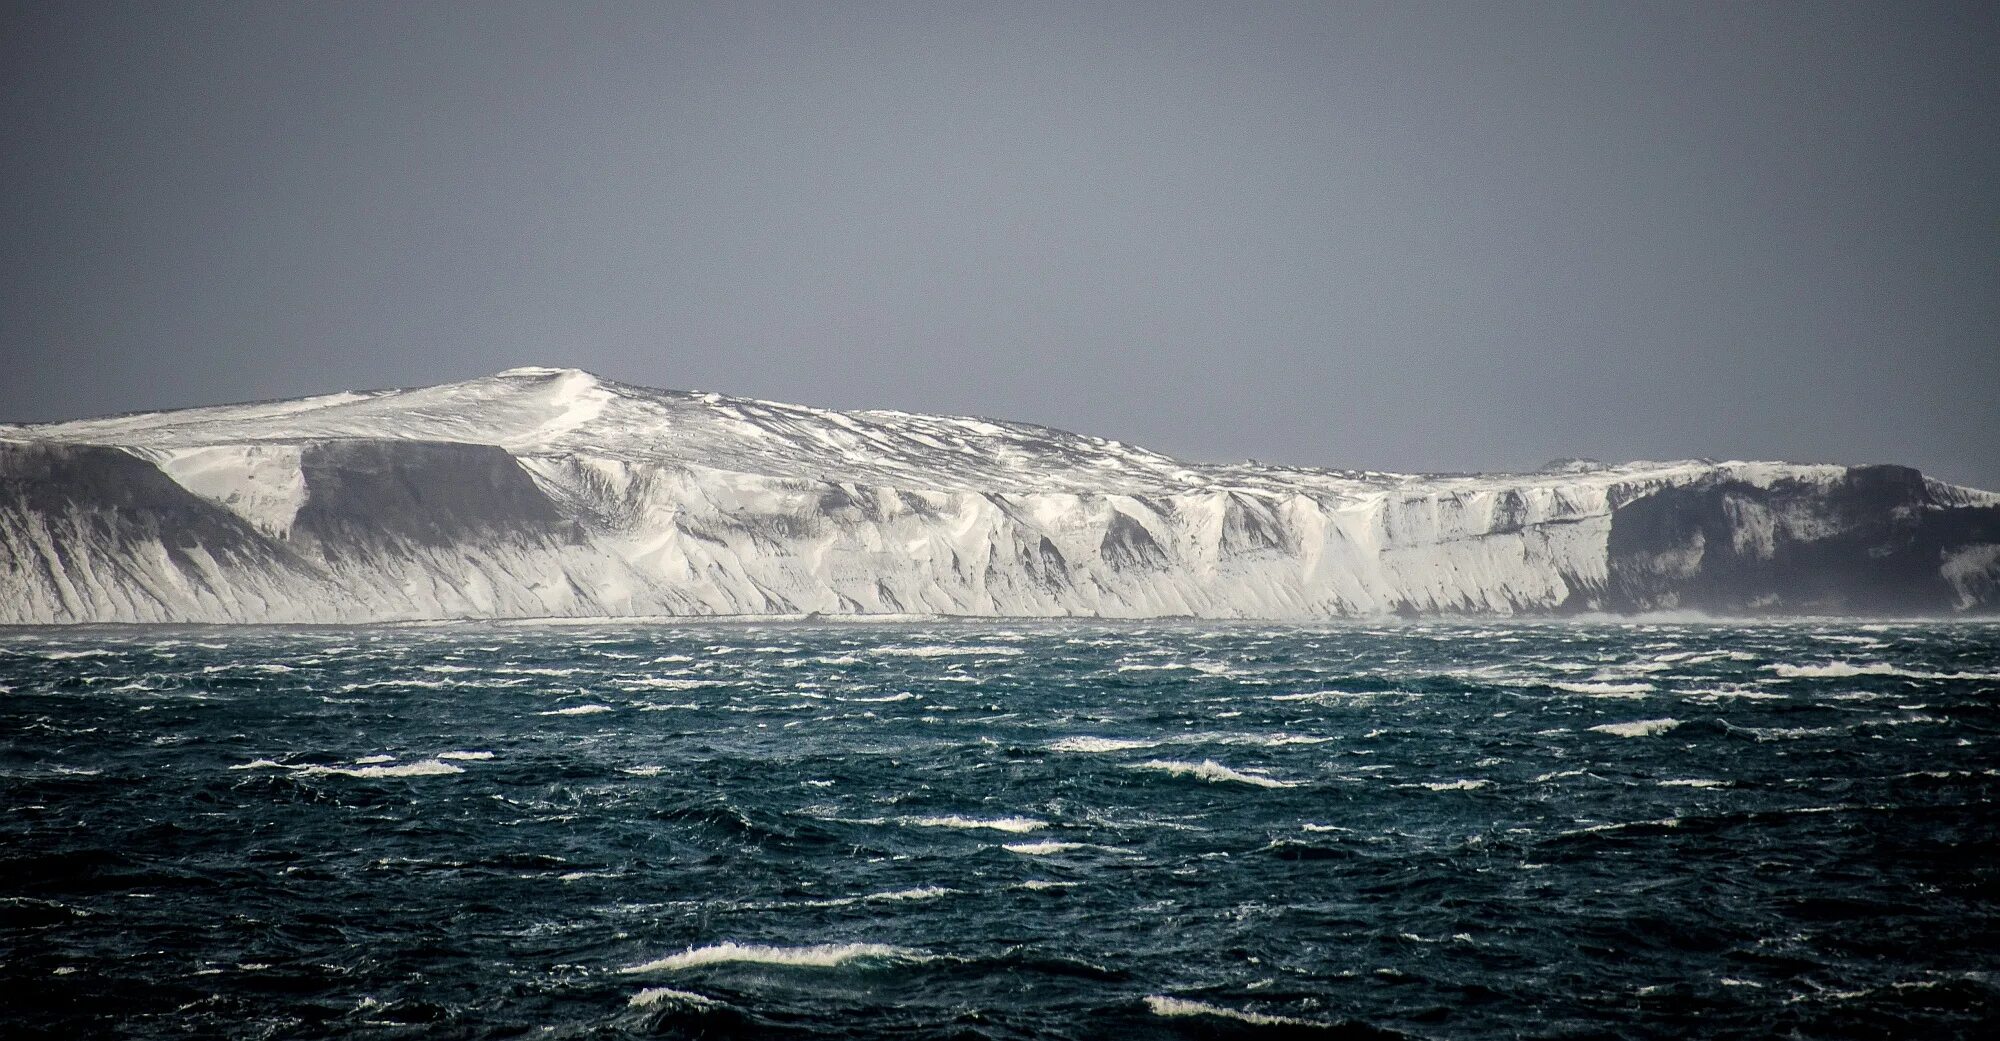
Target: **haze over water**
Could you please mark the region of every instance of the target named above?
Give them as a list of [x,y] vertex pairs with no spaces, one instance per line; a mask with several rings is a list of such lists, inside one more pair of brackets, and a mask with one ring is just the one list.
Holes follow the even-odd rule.
[[1064,1038],[1288,1035],[1316,1027],[1417,1037],[1980,1036],[2000,997],[1999,627],[1992,623],[1213,625],[901,622],[880,624],[495,624],[313,629],[190,628],[19,630],[0,633],[0,945],[7,1034],[34,1037],[783,1037]]

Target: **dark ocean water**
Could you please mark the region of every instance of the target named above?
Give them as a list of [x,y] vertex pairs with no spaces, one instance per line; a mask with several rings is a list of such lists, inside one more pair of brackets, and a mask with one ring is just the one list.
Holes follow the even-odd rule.
[[1095,1038],[1343,1034],[1423,1037],[1992,1037],[2000,1003],[2000,625],[1451,624],[1314,628],[994,624],[79,630],[0,632],[0,995],[0,1033],[15,1037],[736,1037]]

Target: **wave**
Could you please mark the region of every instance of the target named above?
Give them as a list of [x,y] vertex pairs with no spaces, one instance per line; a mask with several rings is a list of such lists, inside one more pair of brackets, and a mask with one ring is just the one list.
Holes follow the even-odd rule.
[[1397,785],[1398,788],[1421,788],[1432,791],[1452,791],[1475,790],[1491,786],[1492,781],[1484,779],[1458,779],[1453,781],[1437,782],[1425,782]]
[[1714,788],[1728,786],[1730,782],[1721,780],[1707,779],[1668,779],[1656,781],[1656,786],[1669,787]]
[[1204,743],[1244,746],[1279,747],[1298,745],[1312,745],[1326,743],[1335,739],[1329,737],[1287,734],[1282,732],[1268,735],[1248,734],[1217,734],[1197,735],[1187,739],[1187,743],[1197,744]]
[[1766,669],[1775,672],[1780,679],[1845,678],[1860,676],[1890,676],[1914,679],[1937,680],[2000,680],[2000,673],[1942,672],[1907,669],[1883,662],[1857,663],[1841,661],[1818,664],[1797,665],[1784,663],[1767,665]]
[[1007,851],[1021,855],[1034,856],[1048,855],[1083,848],[1083,843],[1056,841],[1051,840],[1031,843],[1006,844],[1001,847]]
[[439,753],[436,758],[442,760],[484,761],[495,758],[495,753],[488,751],[467,751],[460,750]]
[[923,817],[898,817],[897,823],[910,826],[962,829],[979,829],[994,830],[1012,833],[1027,833],[1048,827],[1047,822],[1029,818],[1018,817],[983,819],[952,815]]
[[605,713],[615,711],[614,707],[600,704],[585,704],[587,705],[576,706],[536,713],[542,716],[578,716]]
[[1651,736],[1667,732],[1683,724],[1681,720],[1670,718],[1660,718],[1612,724],[1604,724],[1588,727],[1589,731],[1603,733],[1628,738]]
[[1317,1027],[1323,1025],[1309,1020],[1231,1009],[1202,1002],[1166,996],[1155,995],[1144,998],[1147,1008],[1153,1014],[1164,1017],[1204,1016],[1227,1019],[1260,1026],[1296,1026]]
[[1123,751],[1156,747],[1164,741],[1160,739],[1130,739],[1087,736],[1077,736],[1060,739],[1047,746],[1051,751],[1078,753],[1101,753]]
[[1192,776],[1212,783],[1233,782],[1268,788],[1285,788],[1294,787],[1296,783],[1262,776],[1261,772],[1239,771],[1225,766],[1210,759],[1199,763],[1171,760],[1152,760],[1129,768],[1166,772],[1175,776]]
[[332,775],[366,778],[436,776],[463,773],[463,768],[436,759],[397,765],[375,765],[352,767],[304,766],[291,768],[302,774],[317,776]]
[[927,658],[973,656],[1020,656],[1025,652],[1018,648],[999,646],[967,646],[924,645],[920,646],[887,646],[875,648],[872,653],[889,656]]
[[927,886],[908,889],[869,894],[864,896],[840,898],[805,902],[802,906],[815,907],[835,907],[850,906],[864,903],[914,901],[930,900],[961,893],[958,889],[939,886]]
[[679,954],[618,969],[621,974],[675,971],[722,964],[748,963],[791,967],[836,968],[855,961],[883,963],[920,963],[935,960],[932,956],[911,949],[872,943],[827,944],[798,947],[784,947],[725,943],[690,949]]
[[287,764],[268,759],[259,759],[229,767],[231,770],[280,769],[310,776],[343,776],[367,778],[435,776],[463,773],[463,768],[435,759],[396,765],[372,765],[392,761],[394,757],[366,757],[352,766],[335,766],[308,764]]
[[1321,744],[1335,740],[1330,737],[1288,734],[1280,732],[1271,734],[1206,733],[1149,739],[1111,738],[1084,735],[1060,739],[1047,746],[1051,751],[1073,753],[1106,753],[1153,748],[1165,745],[1189,745],[1212,744],[1236,746],[1278,747]]
[[696,993],[661,987],[644,989],[633,995],[628,1002],[629,1007],[643,1008],[659,1004],[682,1005],[703,1008],[712,1008],[722,1006],[721,1002]]
[[628,677],[611,680],[612,685],[628,689],[653,689],[686,690],[721,686],[726,685],[718,680],[653,677]]
[[1601,697],[1613,697],[1636,698],[1645,696],[1657,690],[1653,684],[1640,682],[1630,683],[1580,682],[1559,682],[1551,684],[1554,688],[1569,692]]

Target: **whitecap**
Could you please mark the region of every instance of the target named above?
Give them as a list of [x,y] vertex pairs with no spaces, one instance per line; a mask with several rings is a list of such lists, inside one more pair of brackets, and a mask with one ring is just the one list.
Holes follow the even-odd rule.
[[538,715],[545,716],[582,716],[616,711],[613,707],[600,704],[587,704],[548,711],[539,712]]
[[1111,738],[1088,736],[1076,736],[1061,739],[1052,743],[1047,747],[1052,751],[1076,753],[1105,753],[1155,747],[1163,742],[1156,740]]
[[1034,856],[1048,855],[1083,848],[1083,843],[1055,841],[1051,840],[1031,843],[1005,844],[1001,847],[1009,852],[1021,855]]
[[994,830],[1012,833],[1027,833],[1047,827],[1047,822],[1029,818],[1017,817],[983,819],[950,815],[926,817],[898,817],[897,823],[910,826]]
[[1267,788],[1286,788],[1294,786],[1294,782],[1284,781],[1261,775],[1261,771],[1256,772],[1235,770],[1218,763],[1211,759],[1198,763],[1170,760],[1153,760],[1129,768],[1161,771],[1177,776],[1192,776],[1211,783],[1234,782]]
[[464,773],[463,768],[436,760],[427,760],[419,762],[392,766],[386,765],[363,766],[352,768],[314,766],[294,767],[298,772],[313,775],[335,775],[364,778],[435,776]]
[[659,689],[678,690],[699,689],[725,685],[718,680],[651,677],[637,677],[612,680],[613,685],[630,689]]
[[448,751],[439,754],[436,758],[443,760],[481,761],[495,759],[495,753],[488,751]]
[[1728,786],[1729,782],[1721,780],[1707,779],[1666,779],[1655,782],[1657,786],[1670,787],[1712,788]]
[[[921,695],[909,692],[902,692],[896,694],[878,697],[835,698],[835,700],[848,703],[889,703],[920,699]],[[824,696],[810,695],[820,697]]]
[[945,896],[957,894],[960,890],[939,886],[926,886],[871,894],[861,899],[872,902],[885,902],[935,899]]
[[659,1004],[687,1005],[706,1008],[719,1006],[721,1003],[709,997],[677,989],[660,987],[644,989],[633,995],[628,1002],[629,1007],[648,1007]]
[[653,777],[665,772],[665,767],[657,765],[641,765],[643,766],[621,768],[621,772],[630,775],[642,777]]
[[1587,730],[1627,738],[1651,736],[1664,733],[1682,725],[1682,720],[1670,718],[1655,719],[1591,726]]
[[1319,1026],[1311,1021],[1296,1018],[1235,1010],[1202,1002],[1165,996],[1154,995],[1145,997],[1146,1006],[1153,1014],[1164,1017],[1206,1016],[1234,1020],[1260,1026]]
[[1078,887],[1081,883],[1070,881],[1028,880],[1009,887],[1032,891],[1046,891]]
[[1552,684],[1555,688],[1570,692],[1600,697],[1640,698],[1656,690],[1653,684],[1647,683],[1562,682]]
[[997,646],[961,646],[926,645],[922,646],[887,646],[875,648],[873,653],[881,655],[924,658],[970,656],[1018,656],[1024,653],[1020,648]]
[[1848,662],[1831,662],[1822,664],[1799,665],[1783,663],[1764,666],[1782,678],[1842,678],[1866,675],[1908,675],[1902,670],[1886,663],[1876,663],[1856,664]]
[[1188,743],[1210,743],[1241,746],[1281,747],[1296,745],[1310,745],[1326,743],[1334,739],[1330,737],[1277,733],[1268,735],[1248,734],[1217,734],[1201,735],[1188,739]]
[[829,944],[795,947],[751,945],[727,942],[687,950],[682,953],[619,969],[622,975],[661,971],[675,971],[721,964],[746,963],[795,967],[834,968],[856,961],[906,963],[930,961],[932,957],[918,951],[889,945],[866,943]]
[[397,757],[393,755],[384,754],[361,757],[354,760],[355,765],[372,765],[391,762],[395,761]]
[[1453,791],[1482,789],[1491,785],[1491,781],[1484,779],[1459,779],[1445,782],[1424,782],[1413,784],[1400,784],[1395,787],[1402,788],[1422,788],[1432,791]]
[[960,890],[938,886],[928,886],[870,894],[864,896],[840,898],[807,902],[804,906],[813,907],[839,907],[871,902],[893,902],[930,900],[960,893]]

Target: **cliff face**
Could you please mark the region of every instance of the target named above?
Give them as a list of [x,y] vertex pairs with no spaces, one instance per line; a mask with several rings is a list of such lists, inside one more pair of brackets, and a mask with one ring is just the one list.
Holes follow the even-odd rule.
[[119,621],[354,622],[464,617],[759,614],[792,612],[1311,618],[1399,613],[1547,613],[1689,609],[1726,613],[1936,613],[2000,607],[2000,496],[1934,482],[1907,468],[1692,462],[1577,467],[1524,475],[1423,476],[1187,463],[1111,441],[1018,424],[887,412],[850,413],[612,384],[573,370],[529,369],[438,387],[187,410],[0,430],[0,623]]

